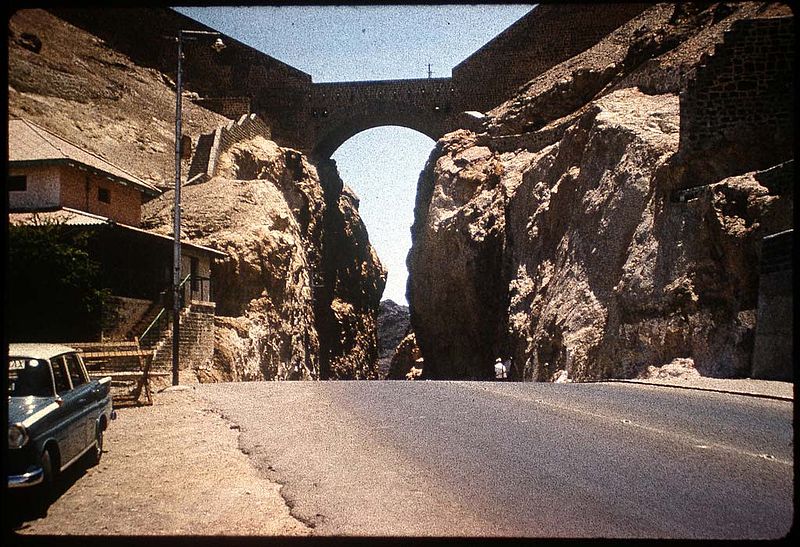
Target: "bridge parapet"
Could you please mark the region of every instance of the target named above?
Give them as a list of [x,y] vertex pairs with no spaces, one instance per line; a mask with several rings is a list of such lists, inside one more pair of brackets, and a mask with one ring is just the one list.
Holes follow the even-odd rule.
[[452,106],[459,96],[450,78],[430,78],[422,79],[318,83],[312,85],[306,98],[312,117],[325,116],[333,109],[359,107],[382,102],[415,106],[438,106],[442,110]]

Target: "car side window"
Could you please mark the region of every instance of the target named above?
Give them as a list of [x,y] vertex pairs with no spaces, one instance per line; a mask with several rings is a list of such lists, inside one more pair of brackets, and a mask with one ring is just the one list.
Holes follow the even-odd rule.
[[75,354],[66,354],[64,356],[72,383],[73,388],[76,388],[81,385],[85,384],[88,380],[82,367],[81,367],[77,357]]
[[56,388],[56,394],[62,394],[71,389],[68,376],[65,365],[63,356],[59,356],[52,359],[51,360],[52,369]]

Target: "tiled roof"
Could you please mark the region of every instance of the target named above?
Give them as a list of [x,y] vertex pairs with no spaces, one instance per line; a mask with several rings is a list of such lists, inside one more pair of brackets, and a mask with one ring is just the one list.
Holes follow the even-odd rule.
[[130,184],[147,194],[155,196],[161,193],[159,189],[98,156],[56,135],[31,121],[23,119],[9,119],[9,164],[20,163],[57,162],[73,162],[97,171],[115,181],[124,184]]
[[[62,208],[54,210],[18,213],[8,213],[9,224],[13,226],[55,223],[79,226],[112,225],[121,229],[133,231],[164,240],[173,241],[172,237],[145,230],[113,221],[108,218],[70,208]],[[182,240],[181,246],[196,249],[220,257],[228,256],[227,254],[212,248],[195,244]]]
[[66,208],[56,210],[14,213],[9,212],[8,217],[10,225],[28,225],[56,223],[61,224],[86,226],[89,225],[101,225],[109,222],[108,218],[80,211]]

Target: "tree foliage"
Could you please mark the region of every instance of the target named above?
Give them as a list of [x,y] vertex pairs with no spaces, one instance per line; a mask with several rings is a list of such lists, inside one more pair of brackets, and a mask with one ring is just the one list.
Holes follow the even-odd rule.
[[99,263],[92,259],[86,249],[90,235],[81,228],[58,223],[34,222],[33,226],[9,226],[9,245],[6,277],[7,293],[5,320],[6,333],[10,341],[44,341],[57,342],[87,340],[96,337],[100,330],[103,305],[110,292],[101,286],[101,272]]

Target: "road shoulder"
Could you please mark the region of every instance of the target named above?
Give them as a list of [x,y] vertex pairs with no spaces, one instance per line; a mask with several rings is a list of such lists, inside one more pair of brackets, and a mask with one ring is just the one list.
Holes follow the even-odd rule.
[[724,379],[701,377],[699,378],[664,378],[642,379],[605,380],[609,382],[620,382],[676,388],[691,389],[733,394],[746,395],[757,397],[789,401],[794,401],[794,384],[789,382],[749,379]]
[[118,420],[111,423],[106,435],[104,455],[100,464],[92,468],[65,472],[60,489],[65,490],[48,509],[46,515],[24,522],[17,534],[78,535],[276,535],[287,536],[308,535],[309,529],[292,517],[280,493],[281,486],[262,477],[238,447],[239,428],[206,408],[192,389],[156,394],[154,406],[118,410]]

